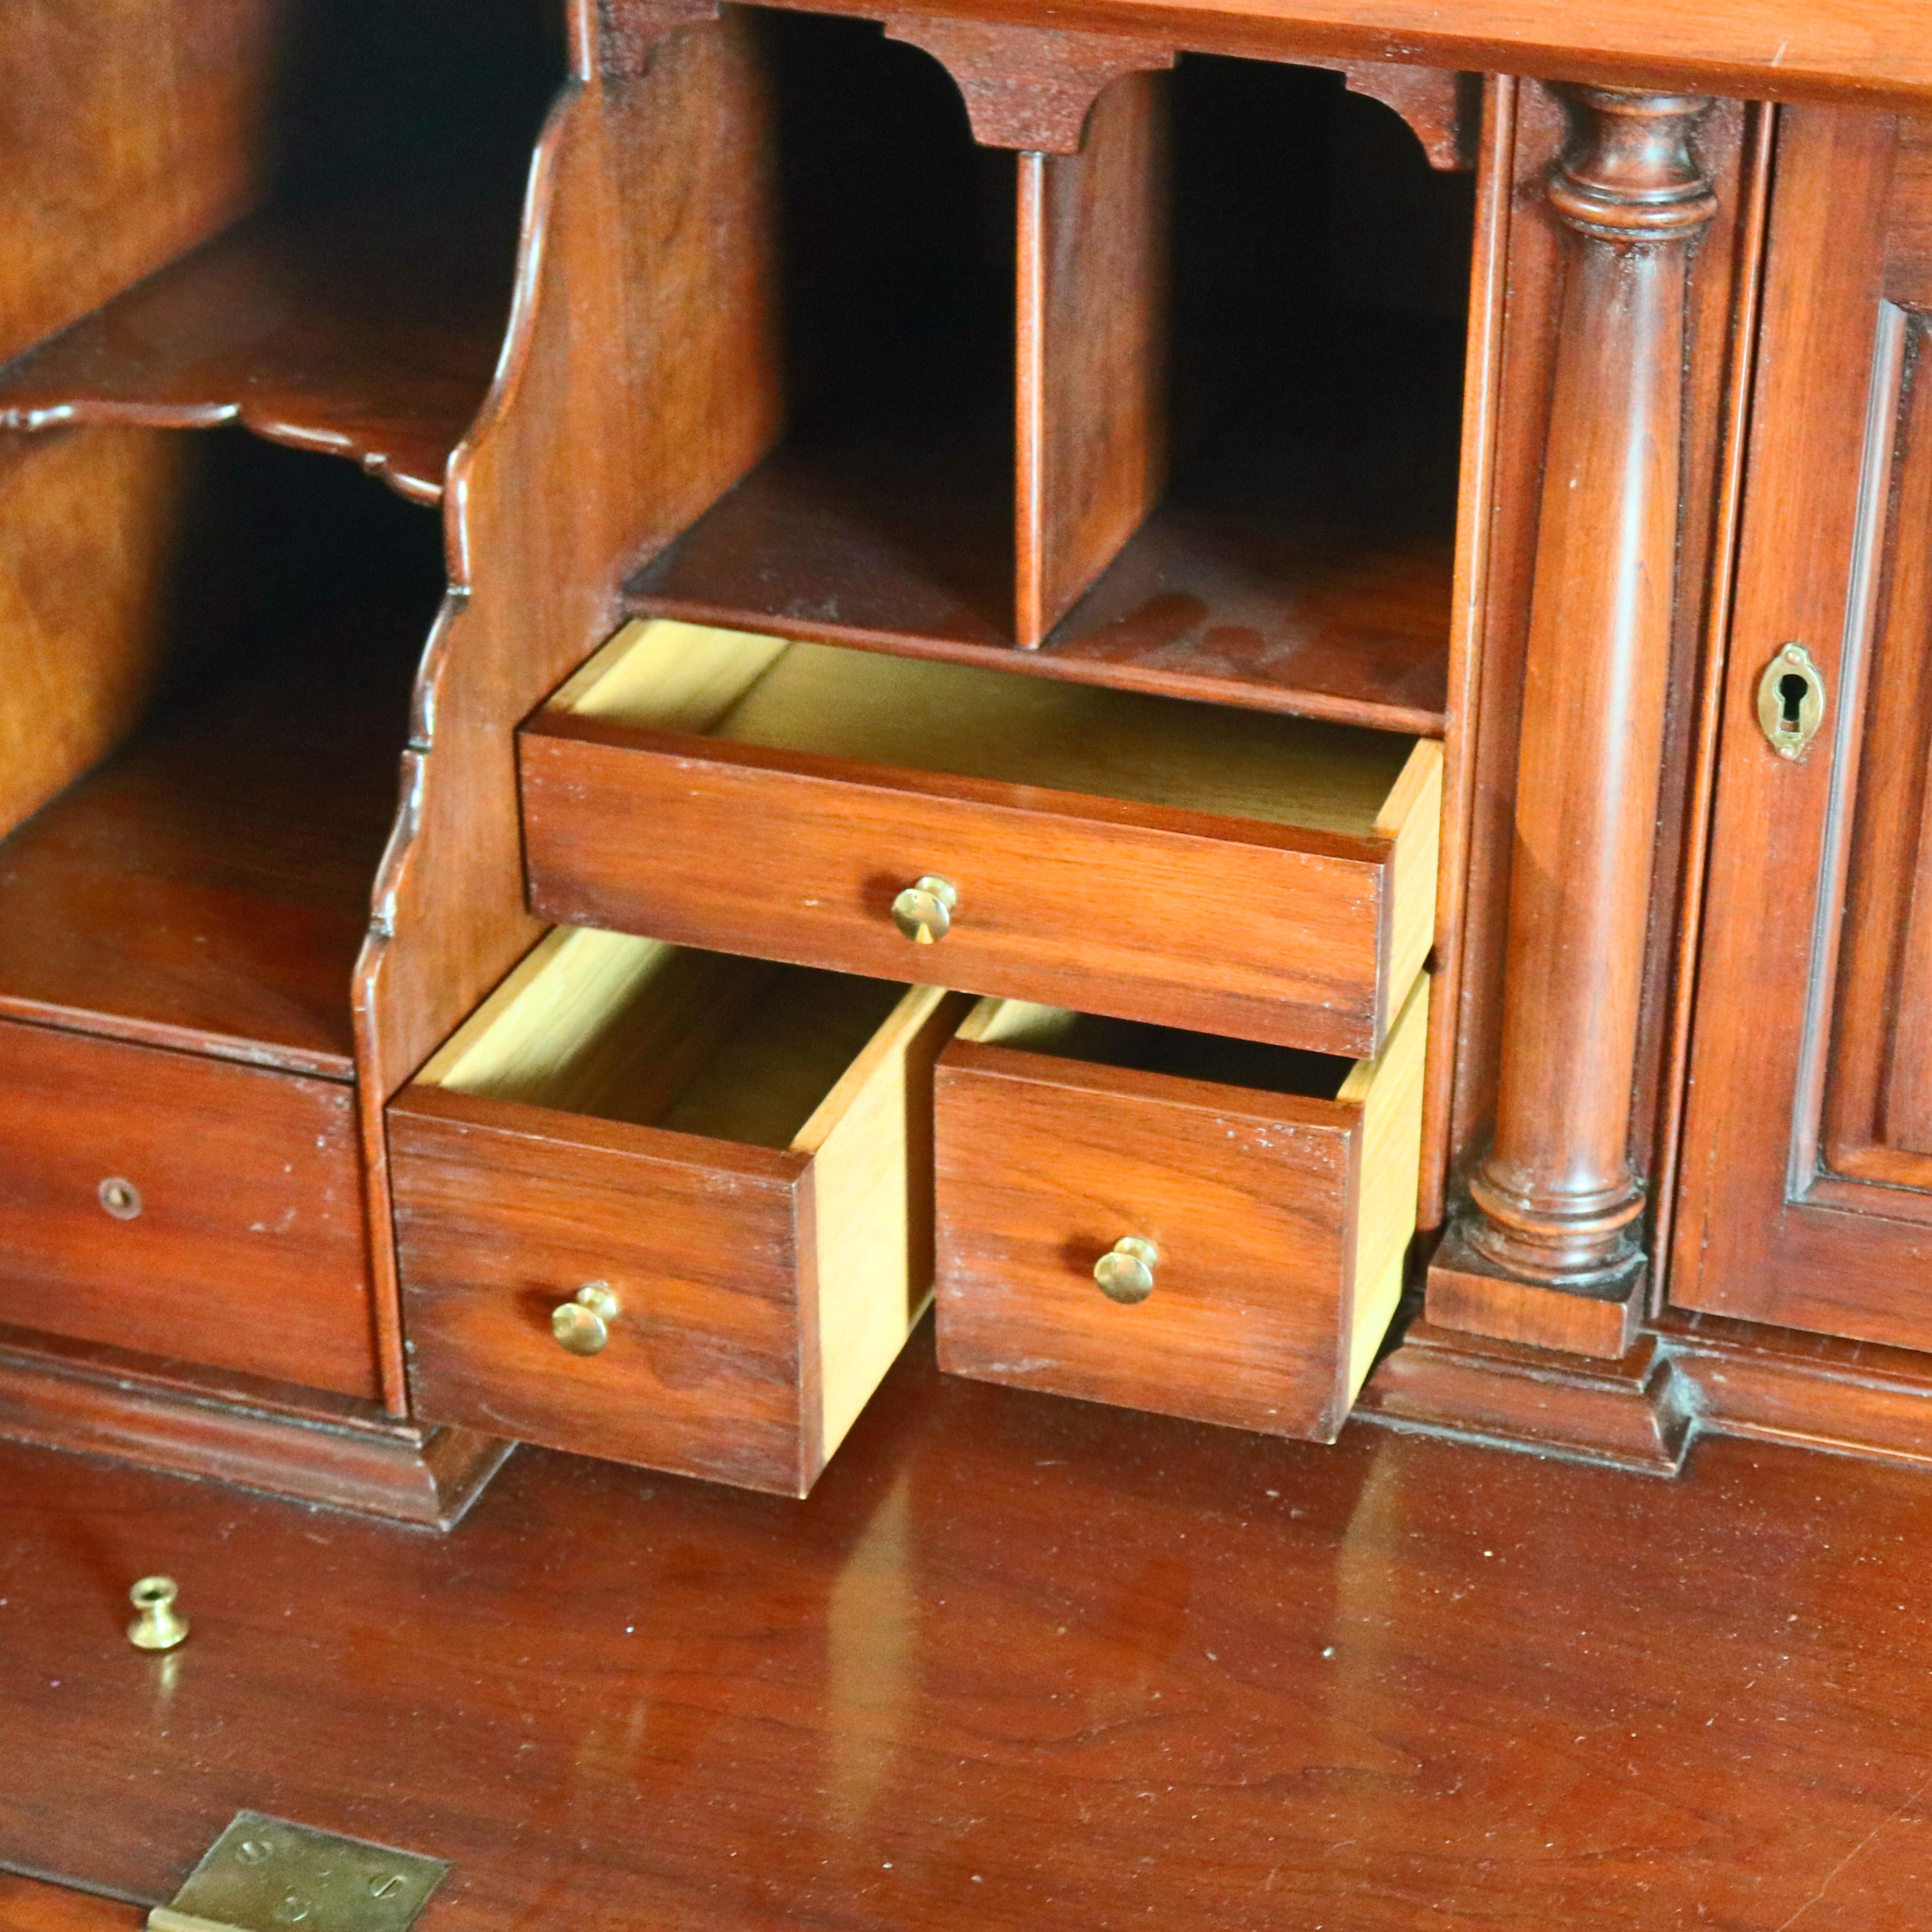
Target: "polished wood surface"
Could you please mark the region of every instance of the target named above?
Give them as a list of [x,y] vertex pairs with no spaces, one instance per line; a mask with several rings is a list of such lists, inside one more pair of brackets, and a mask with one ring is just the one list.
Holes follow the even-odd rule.
[[0,1874],[0,1922],[12,1932],[139,1932],[147,1916],[144,1910],[127,1902],[98,1897],[44,1881]]
[[[1310,56],[1420,62],[1438,68],[1650,86],[1671,80],[1748,98],[1893,100],[1906,104],[1932,98],[1932,56],[1894,0],[1726,0],[1724,5],[1688,11],[1655,0],[1613,0],[1582,16],[1564,0],[1478,0],[1448,16],[1435,0],[1084,0],[1076,10],[1031,0],[1042,24],[1067,24],[1220,53],[1283,61]],[[945,0],[928,10],[940,17],[1025,24],[1028,10],[1006,0]],[[872,16],[886,10],[885,0],[810,0],[810,10]],[[772,4],[803,8],[807,0],[772,0]]]
[[1094,106],[1078,154],[1025,154],[1018,164],[1016,642],[1036,647],[1113,559],[1162,492],[1167,461],[1166,305],[1172,206],[1167,92],[1157,76],[1136,74],[1114,82]]
[[475,208],[273,212],[244,222],[133,289],[0,374],[0,427],[38,430],[76,423],[196,428],[236,422],[272,440],[353,460],[415,501],[440,500],[447,459],[477,411],[489,385],[507,314],[509,284],[507,241],[514,233],[500,206]]
[[[1438,1323],[1485,1329],[1470,1306],[1485,1264],[1500,1274],[1505,1334],[1534,1342],[1537,1307],[1518,1286],[1574,1289],[1591,1300],[1635,1304],[1642,1259],[1632,1228],[1645,1202],[1628,1151],[1675,600],[1675,574],[1658,560],[1674,555],[1682,478],[1686,250],[1715,212],[1716,197],[1690,146],[1706,103],[1692,98],[1586,89],[1576,99],[1586,140],[1549,182],[1551,203],[1575,233],[1555,376],[1524,696],[1496,1138],[1469,1183],[1474,1209],[1457,1232],[1466,1250],[1430,1310]],[[1618,1354],[1631,1338],[1628,1318],[1603,1336],[1598,1352]],[[1552,1346],[1583,1343],[1559,1306]]]
[[154,595],[160,636],[128,665],[167,693],[124,746],[0,844],[0,1012],[123,1032],[343,1078],[350,1071],[350,976],[368,920],[370,892],[395,806],[398,764],[408,730],[408,682],[436,600],[440,566],[434,524],[352,475],[235,440],[202,446],[167,516],[176,534]]
[[512,1445],[496,1436],[414,1423],[385,1414],[378,1403],[130,1349],[70,1341],[36,1329],[0,1328],[0,1433],[10,1438],[130,1462],[328,1507],[441,1530],[453,1526],[500,1465]]
[[[938,1189],[937,1326],[940,1364],[951,1372],[1276,1434],[1332,1441],[1395,1312],[1413,1222],[1427,989],[1418,986],[1378,1061],[1358,1064],[988,1001],[940,1058],[935,1097]],[[1153,1244],[1152,1292],[1137,1303],[1112,1300],[1096,1282],[1094,1268],[1123,1236]]]
[[[1393,1016],[1397,962],[1387,956],[1394,839],[1316,832],[1066,795],[1066,809],[1043,809],[1018,787],[921,773],[916,788],[853,763],[632,732],[592,722],[556,718],[529,728],[521,738],[532,903],[549,916],[884,976],[920,965],[889,916],[895,895],[930,869],[956,883],[967,902],[945,944],[945,977],[967,988],[1330,1051],[1372,1052]],[[1208,970],[1178,946],[1188,902],[1208,921],[1224,897],[1264,913],[1228,933]],[[1077,956],[1042,943],[1096,904],[1108,910]],[[726,823],[758,866],[722,871],[705,844]],[[640,868],[632,827],[646,805],[660,844]]]
[[[416,1412],[428,1418],[784,1493],[806,1492],[896,1355],[931,1289],[931,1065],[964,1007],[958,998],[580,932],[546,946],[390,1108],[392,1172]],[[551,1312],[593,1280],[618,1298],[607,1346],[590,1357],[569,1353],[552,1335]]]
[[[707,1932],[837,1922],[866,1932],[1040,1923],[1237,1928],[1340,1923],[1357,1932],[1514,1925],[1630,1932],[1695,1920],[1755,1932],[1797,1924],[1892,1932],[1922,1916],[1923,1784],[1932,1735],[1916,1690],[1930,1660],[1916,1586],[1932,1523],[1923,1475],[1752,1444],[1704,1443],[1679,1485],[1352,1428],[1322,1450],[938,1377],[916,1344],[806,1504],[525,1451],[444,1540],[16,1448],[0,1450],[0,1552],[8,1659],[0,1698],[10,1752],[36,1772],[0,1785],[0,1862],[151,1900],[166,1899],[237,1808],[246,1805],[453,1860],[423,1932],[669,1924]],[[122,1638],[128,1582],[158,1568],[177,1576],[194,1634],[172,1658],[142,1658]]]
[[[1919,1290],[1932,1258],[1927,1171],[1908,1124],[1918,1059],[1913,958],[1922,700],[1917,688],[1918,575],[1927,486],[1922,404],[1914,381],[1923,322],[1884,295],[1892,271],[1891,221],[1905,229],[1899,257],[1908,270],[1924,200],[1914,167],[1892,181],[1895,129],[1888,117],[1792,109],[1782,116],[1764,333],[1748,476],[1733,650],[1728,668],[1672,1301],[1678,1306],[1910,1348],[1932,1342]],[[1826,726],[1801,761],[1780,759],[1766,742],[1755,713],[1758,678],[1786,640],[1804,642],[1826,680]],[[1825,281],[1794,280],[1784,265],[1829,233],[1837,272]]]
[[361,1396],[376,1394],[352,1095],[341,1083],[0,1020],[0,1320]]

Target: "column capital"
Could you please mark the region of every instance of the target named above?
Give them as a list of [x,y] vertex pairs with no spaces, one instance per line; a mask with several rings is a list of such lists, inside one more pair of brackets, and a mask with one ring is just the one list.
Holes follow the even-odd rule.
[[1562,90],[1577,119],[1577,138],[1550,178],[1546,188],[1551,205],[1569,226],[1592,238],[1624,244],[1685,242],[1708,224],[1717,211],[1717,196],[1691,146],[1692,130],[1712,104],[1707,97],[1618,87],[1574,85]]

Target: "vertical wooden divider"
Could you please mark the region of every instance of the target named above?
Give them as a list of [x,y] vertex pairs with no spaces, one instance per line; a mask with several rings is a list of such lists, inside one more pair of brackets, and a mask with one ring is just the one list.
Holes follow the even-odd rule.
[[1168,454],[1167,332],[1170,157],[1166,75],[1136,72],[1114,80],[1095,101],[1078,153],[1022,152],[1018,158],[1016,404],[1016,641],[1036,647],[1112,560],[1155,504],[1165,484]]
[[574,76],[549,119],[536,158],[521,238],[513,312],[495,386],[449,466],[444,506],[451,586],[419,675],[399,815],[374,893],[372,930],[356,973],[355,1011],[379,1349],[386,1401],[400,1414],[407,1403],[387,1160],[386,1102],[542,932],[525,904],[514,728],[616,626],[622,584],[634,563],[676,534],[753,466],[776,440],[782,418],[776,314],[773,110],[753,31],[741,14],[715,20],[715,0],[573,0]]

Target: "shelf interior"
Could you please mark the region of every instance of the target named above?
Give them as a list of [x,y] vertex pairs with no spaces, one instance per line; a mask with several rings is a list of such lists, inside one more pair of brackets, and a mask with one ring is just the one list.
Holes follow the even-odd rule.
[[[1339,75],[1282,65],[1190,56],[1168,79],[1166,386],[1172,458],[1170,484],[1144,524],[1036,651],[1013,652],[1012,494],[994,476],[1012,457],[1010,382],[955,380],[943,434],[928,433],[913,404],[799,418],[784,446],[632,578],[632,609],[903,652],[1000,664],[1052,676],[1180,693],[1435,736],[1442,730],[1454,562],[1464,342],[1474,199],[1469,176],[1432,172],[1416,139],[1386,106],[1344,92]],[[788,204],[785,232],[792,254],[830,261],[812,312],[878,328],[893,320]],[[899,208],[847,194],[838,206],[852,230],[915,217],[906,170]],[[932,364],[861,331],[862,363],[930,382]],[[939,289],[1001,272],[988,243],[955,256]],[[983,154],[974,226],[1012,218],[1004,180],[989,191]],[[982,298],[959,339],[982,345],[1012,314]],[[890,263],[891,226],[860,238],[879,263]],[[836,373],[834,397],[866,392],[858,368]],[[1048,304],[1073,302],[1083,290],[1048,284]],[[956,321],[969,313],[962,297],[939,308]]]
[[159,694],[120,747],[0,842],[0,1010],[86,1029],[128,1030],[296,1069],[346,1077],[351,1066],[350,970],[368,927],[371,886],[394,813],[412,677],[442,589],[437,523],[346,470],[232,434],[191,439],[164,611]]
[[291,10],[254,166],[263,204],[253,214],[18,358],[0,374],[0,424],[32,430],[79,422],[188,428],[236,421],[272,440],[355,459],[410,497],[435,501],[448,457],[486,394],[508,313],[523,179],[539,120],[563,72],[554,8],[526,0],[382,6],[371,0],[313,0]]

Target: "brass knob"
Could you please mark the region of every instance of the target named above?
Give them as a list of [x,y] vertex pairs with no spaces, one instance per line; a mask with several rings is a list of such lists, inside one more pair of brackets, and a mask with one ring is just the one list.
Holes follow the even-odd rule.
[[958,892],[952,883],[940,875],[926,874],[898,893],[892,904],[892,914],[903,936],[916,944],[932,944],[947,936],[958,903]]
[[173,1579],[162,1575],[140,1579],[129,1591],[130,1600],[140,1612],[128,1627],[127,1634],[130,1644],[146,1650],[164,1651],[173,1648],[186,1638],[190,1628],[188,1620],[173,1608],[178,1587]]
[[1093,1270],[1094,1278],[1105,1294],[1118,1303],[1132,1305],[1144,1300],[1152,1294],[1155,1284],[1154,1269],[1159,1252],[1154,1243],[1136,1236],[1124,1237],[1096,1262]]
[[561,1304],[552,1311],[552,1332],[558,1343],[572,1353],[588,1357],[602,1352],[610,1340],[610,1326],[620,1312],[621,1304],[605,1282],[595,1281],[580,1286],[572,1300]]

